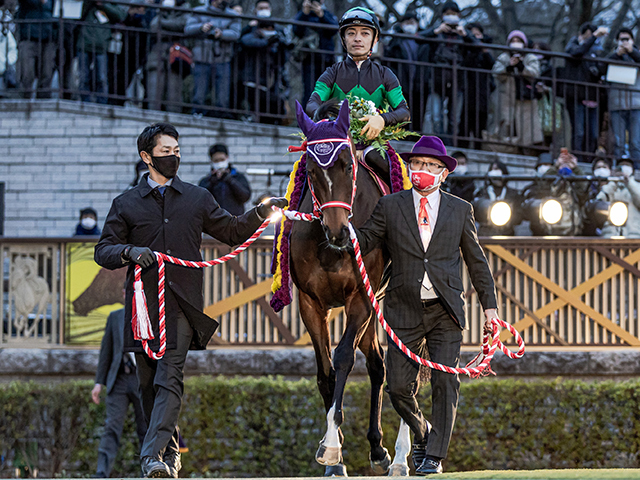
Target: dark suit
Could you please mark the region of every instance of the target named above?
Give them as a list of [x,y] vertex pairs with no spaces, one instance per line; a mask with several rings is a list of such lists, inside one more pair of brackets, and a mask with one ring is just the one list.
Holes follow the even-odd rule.
[[[178,431],[176,427],[183,391],[183,366],[189,349],[204,349],[219,324],[203,313],[203,273],[201,269],[187,268],[165,262],[165,290],[167,349],[164,357],[158,361],[150,360],[134,342],[131,327],[131,312],[133,293],[134,265],[124,261],[121,256],[127,245],[150,248],[182,259],[200,261],[202,236],[204,232],[229,245],[240,244],[252,235],[262,222],[254,209],[236,218],[221,208],[206,189],[182,182],[177,176],[163,194],[149,187],[146,174],[138,185],[115,198],[105,222],[102,235],[95,249],[95,261],[105,268],[114,269],[128,265],[125,311],[125,350],[137,351],[138,374],[144,410],[149,426],[140,456],[161,457],[166,450],[178,451]],[[142,278],[155,339],[148,343],[155,352],[158,348],[158,280],[157,263],[143,270]]]
[[141,446],[147,429],[142,408],[135,368],[128,359],[123,358],[124,308],[109,313],[101,346],[95,383],[106,386],[106,422],[99,446],[97,473],[98,477],[108,478],[118,451],[124,422],[129,404],[133,404],[137,431]]
[[[427,350],[431,360],[451,366],[458,367],[462,329],[466,326],[461,274],[463,257],[480,302],[485,309],[496,308],[495,290],[492,275],[482,249],[478,243],[472,207],[469,203],[442,191],[435,228],[426,252],[423,247],[416,217],[412,190],[407,190],[381,198],[367,223],[356,232],[364,255],[381,243],[387,248],[391,259],[391,275],[385,298],[384,314],[387,321],[405,344],[417,354],[424,356]],[[437,371],[431,371],[433,409],[432,414],[433,429],[423,417],[415,398],[418,387],[419,367],[406,356],[389,340],[387,387],[394,407],[414,432],[414,443],[422,443],[428,434],[427,454],[444,459],[451,437],[458,403],[459,381],[457,376]],[[425,269],[440,299],[424,303],[420,296]]]

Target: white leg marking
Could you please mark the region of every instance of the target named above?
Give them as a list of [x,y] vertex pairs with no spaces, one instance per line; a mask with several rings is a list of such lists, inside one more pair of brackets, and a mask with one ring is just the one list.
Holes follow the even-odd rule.
[[408,467],[407,458],[409,454],[411,449],[411,445],[410,430],[408,426],[403,419],[401,420],[396,443],[395,446],[395,456],[393,462],[395,464],[403,465]]
[[338,424],[337,426],[334,419],[335,417],[335,402],[327,414],[327,430],[323,442],[324,446],[327,447],[341,448],[338,431]]

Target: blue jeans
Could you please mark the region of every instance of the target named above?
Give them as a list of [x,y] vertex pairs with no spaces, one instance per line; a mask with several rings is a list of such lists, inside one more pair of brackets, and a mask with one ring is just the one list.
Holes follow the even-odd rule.
[[611,112],[611,124],[615,140],[614,153],[615,157],[619,159],[624,153],[626,140],[626,133],[628,130],[629,146],[629,156],[637,166],[640,161],[640,110],[617,110]]
[[[212,75],[214,80],[215,90],[213,98],[215,107],[224,108],[229,108],[230,104],[231,76],[231,62],[210,64],[200,63],[194,63],[193,70],[194,87],[193,94],[192,103],[200,106],[204,105],[207,94],[212,85]],[[205,109],[194,107],[193,113],[205,113]],[[225,112],[220,112],[215,116],[230,116]]]
[[[443,99],[439,93],[430,93],[427,99],[423,122],[422,131],[426,133],[438,135],[453,135],[455,130],[458,135],[460,134],[459,128],[463,107],[464,96],[462,91],[458,91],[456,97],[455,115],[453,109],[453,98]],[[444,101],[447,100],[448,107],[447,118],[444,117]]]
[[590,153],[594,153],[596,149],[599,131],[598,124],[598,108],[588,108],[584,105],[580,103],[576,103],[570,111],[570,115],[573,121],[573,149]]
[[107,104],[108,87],[107,66],[107,54],[97,54],[90,52],[81,52],[78,54],[79,64],[81,99],[86,102],[90,100],[91,92],[96,92],[96,103]]

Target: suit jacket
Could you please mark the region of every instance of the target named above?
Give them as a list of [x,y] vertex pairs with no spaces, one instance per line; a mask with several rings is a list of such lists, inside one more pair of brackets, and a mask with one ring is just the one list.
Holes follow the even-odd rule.
[[121,365],[123,354],[124,325],[125,309],[123,308],[111,312],[108,317],[100,350],[98,366],[96,374],[95,382],[106,386],[108,395],[114,386]]
[[[115,198],[105,222],[102,235],[95,249],[95,261],[104,268],[113,269],[128,266],[126,286],[124,351],[143,351],[134,341],[131,326],[131,316],[133,293],[134,264],[123,260],[121,254],[128,245],[144,247],[186,260],[201,261],[201,244],[203,231],[229,246],[240,244],[252,235],[262,223],[255,208],[240,216],[233,216],[220,207],[211,194],[206,189],[181,181],[177,176],[162,196],[148,185],[146,174],[138,185]],[[204,349],[219,324],[203,313],[203,269],[187,268],[165,262],[165,300],[167,349],[176,349],[177,323],[174,317],[181,309],[194,330],[191,349]],[[149,341],[149,345],[155,352],[159,348],[158,321],[158,269],[156,263],[141,272],[150,317],[155,339]]]
[[436,225],[425,253],[419,231],[411,190],[405,190],[380,199],[369,220],[357,232],[363,255],[382,243],[388,249],[391,259],[391,270],[390,281],[386,291],[384,310],[385,317],[390,326],[400,328],[414,328],[422,322],[422,307],[420,292],[425,270],[444,306],[461,328],[466,326],[463,295],[464,291],[461,275],[462,270],[461,259],[465,261],[473,284],[484,309],[497,308],[493,278],[484,253],[478,242],[472,206],[468,202],[442,191]]

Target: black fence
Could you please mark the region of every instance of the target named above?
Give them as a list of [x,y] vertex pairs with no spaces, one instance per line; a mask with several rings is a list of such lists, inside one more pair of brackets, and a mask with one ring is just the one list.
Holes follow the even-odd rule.
[[[63,12],[51,20],[14,20],[1,26],[5,31],[14,29],[18,43],[17,84],[0,92],[0,96],[19,96],[25,98],[61,98],[227,118],[263,123],[286,124],[293,122],[293,100],[305,103],[319,75],[342,56],[342,51],[321,50],[303,34],[308,26],[318,31],[336,30],[334,26],[248,16],[231,17],[219,14],[213,17],[203,11],[115,1],[108,4],[84,2],[80,18],[68,19]],[[561,53],[525,49],[515,50],[499,45],[472,43],[462,40],[425,38],[419,35],[387,34],[375,60],[389,66],[397,74],[412,114],[411,130],[441,136],[449,145],[515,153],[536,154],[568,147],[585,162],[597,153],[613,158],[626,155],[640,162],[640,91],[636,87],[636,65],[603,58],[577,58]],[[402,42],[415,42],[418,60],[389,57]],[[231,28],[216,27],[232,20],[248,24],[229,41]],[[518,55],[523,68],[513,68],[509,61]]]

